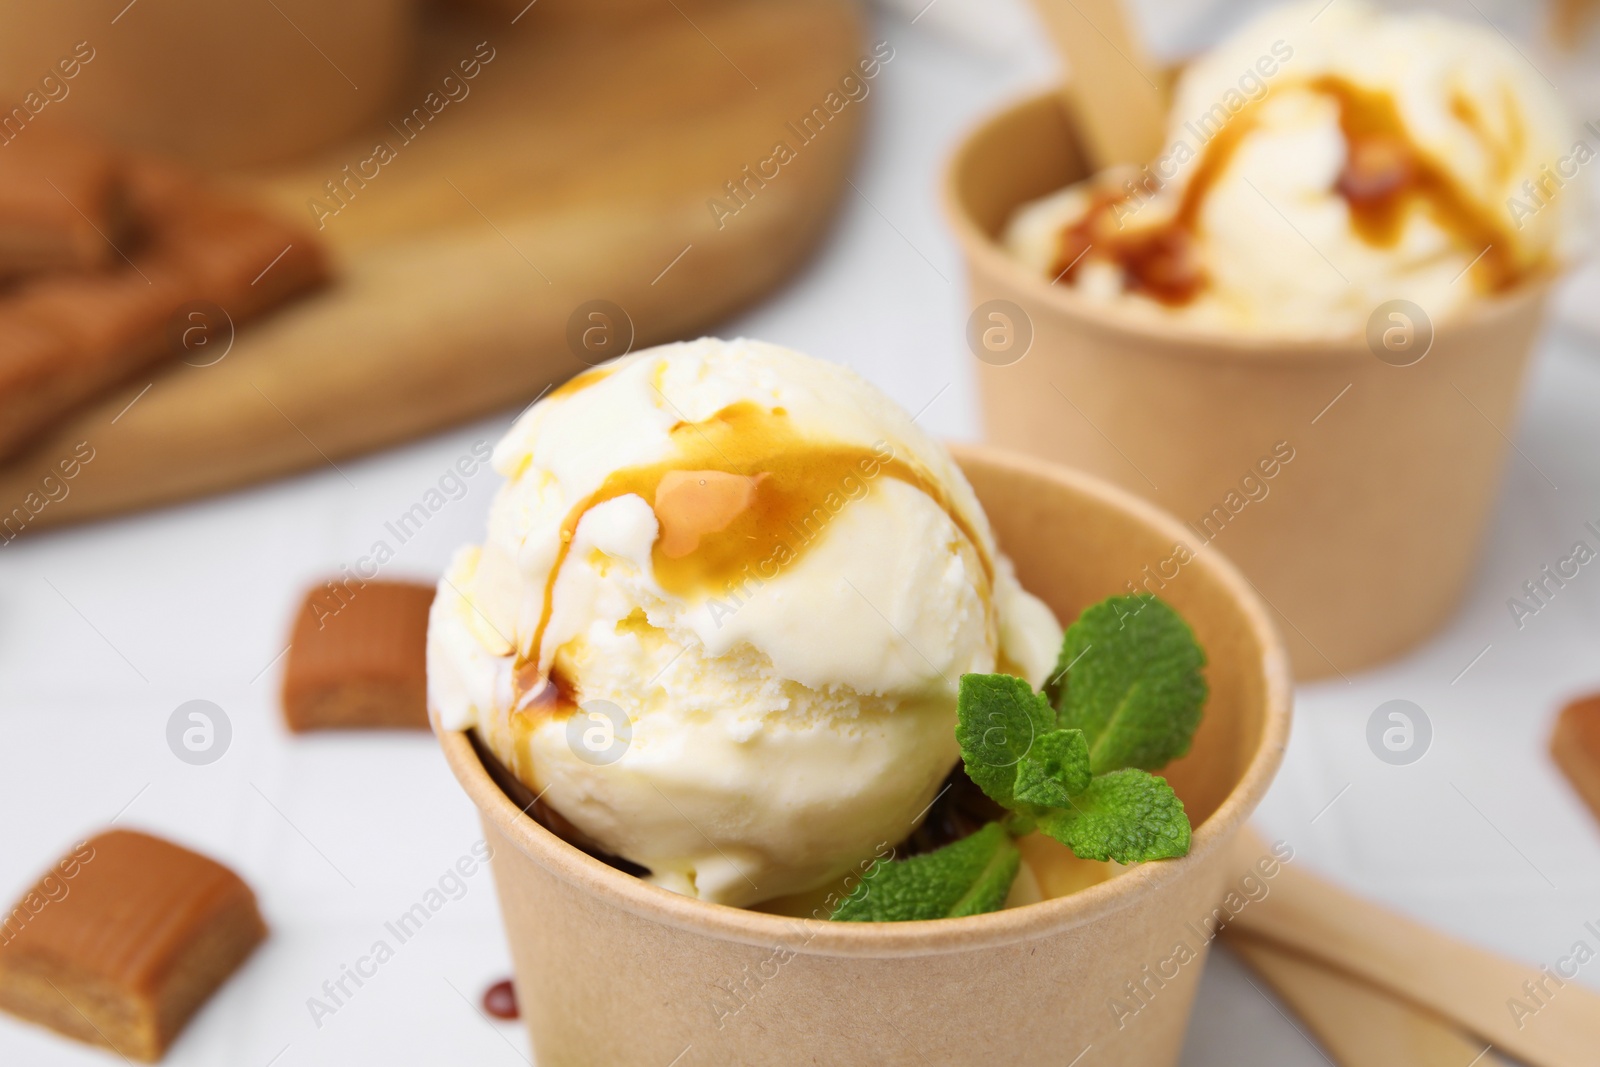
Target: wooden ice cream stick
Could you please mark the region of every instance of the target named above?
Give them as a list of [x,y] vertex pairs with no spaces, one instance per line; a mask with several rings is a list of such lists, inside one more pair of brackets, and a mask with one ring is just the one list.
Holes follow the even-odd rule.
[[1504,1062],[1486,1047],[1486,1042],[1472,1038],[1439,1016],[1348,975],[1254,937],[1233,932],[1225,938],[1228,947],[1256,972],[1304,1023],[1306,1028],[1340,1067],[1390,1067],[1397,1062],[1419,1067],[1504,1067]]
[[1134,33],[1122,0],[1036,0],[1036,5],[1057,48],[1070,67],[1063,90],[1095,169],[1121,163],[1144,165],[1158,156],[1162,147],[1169,100],[1167,74],[1153,62]]
[[[1271,881],[1268,895],[1244,908],[1229,923],[1234,932],[1259,938],[1335,968],[1440,1015],[1512,1057],[1538,1067],[1592,1067],[1600,1044],[1600,996],[1547,965],[1543,968],[1510,960],[1474,947],[1345,892],[1290,863]],[[1268,847],[1248,828],[1240,837],[1241,857],[1262,855]]]

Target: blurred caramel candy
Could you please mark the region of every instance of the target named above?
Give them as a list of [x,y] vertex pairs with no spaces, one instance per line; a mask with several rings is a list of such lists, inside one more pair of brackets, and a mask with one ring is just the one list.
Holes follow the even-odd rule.
[[126,1058],[158,1061],[189,1019],[267,934],[252,891],[236,874],[216,862],[167,841],[138,832],[112,830],[81,844],[48,871],[0,923],[0,1009],[82,1041],[108,1046]]
[[[118,169],[131,222],[116,250],[101,236],[114,262],[94,272],[58,273],[24,279],[0,296],[0,458],[17,449],[74,408],[157,363],[180,356],[202,366],[223,356],[232,329],[327,279],[328,267],[322,248],[300,230],[254,208],[218,193],[184,170],[147,159],[131,159]],[[202,328],[220,332],[212,349],[189,351],[184,310],[207,304]],[[0,170],[0,212],[7,194]],[[0,213],[0,241],[3,245],[4,218]]]
[[294,627],[285,671],[283,702],[287,724],[296,732],[328,728],[428,728],[425,664],[427,624],[435,587],[407,582],[351,581],[311,589],[306,597]]
[[1553,759],[1598,818],[1600,818],[1600,693],[1571,702],[1565,707],[1559,717],[1550,744]]
[[110,266],[118,258],[112,243],[121,239],[125,215],[122,204],[119,168],[112,152],[91,142],[37,128],[5,144],[0,152],[0,279],[54,271],[95,270]]

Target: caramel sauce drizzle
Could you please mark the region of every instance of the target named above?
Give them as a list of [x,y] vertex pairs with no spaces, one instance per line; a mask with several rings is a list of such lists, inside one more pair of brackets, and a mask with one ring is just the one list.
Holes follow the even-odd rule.
[[1197,255],[1195,237],[1204,203],[1248,132],[1255,127],[1254,115],[1241,111],[1208,142],[1172,218],[1162,226],[1139,230],[1119,231],[1114,209],[1130,198],[1132,193],[1108,190],[1097,193],[1088,212],[1062,234],[1060,251],[1051,270],[1057,281],[1073,284],[1090,247],[1097,247],[1121,269],[1127,291],[1138,292],[1168,307],[1185,306],[1195,299],[1208,281]]
[[607,364],[588,369],[572,377],[562,384],[549,392],[548,398],[552,399],[571,396],[596,384],[608,377],[617,368]]
[[[1420,150],[1410,138],[1391,95],[1363,90],[1333,77],[1312,83],[1318,90],[1334,96],[1340,102],[1340,122],[1350,151],[1336,187],[1349,205],[1356,234],[1374,247],[1391,247],[1398,243],[1412,205],[1418,202],[1464,251],[1481,256],[1474,268],[1485,291],[1502,292],[1520,281],[1523,274],[1513,256],[1514,243],[1507,226],[1496,214],[1470,197],[1445,167]],[[1475,120],[1465,122],[1482,140],[1485,129],[1480,117],[1468,107]],[[1509,169],[1511,156],[1496,151],[1502,169]]]
[[1508,86],[1501,84],[1501,109],[1506,121],[1506,137],[1503,143],[1496,137],[1473,100],[1458,92],[1452,95],[1450,105],[1451,114],[1472,132],[1493,158],[1495,180],[1505,182],[1511,177],[1514,164],[1521,156],[1525,147],[1525,132],[1515,100]]
[[[1384,248],[1397,245],[1412,210],[1425,210],[1465,253],[1480,257],[1473,267],[1484,291],[1501,292],[1514,286],[1539,266],[1517,264],[1509,221],[1468,195],[1448,170],[1420,149],[1411,137],[1391,95],[1361,88],[1333,75],[1309,81],[1308,87],[1335,100],[1347,149],[1346,162],[1332,189],[1347,202],[1354,233],[1369,246]],[[1135,195],[1130,191],[1097,191],[1084,215],[1062,231],[1052,273],[1056,281],[1073,285],[1090,248],[1120,267],[1125,291],[1140,293],[1164,305],[1177,308],[1191,303],[1210,282],[1195,252],[1200,215],[1209,194],[1246,136],[1257,124],[1258,100],[1239,112],[1207,142],[1172,217],[1159,226],[1119,231],[1114,209]],[[1487,123],[1468,99],[1457,94],[1451,101],[1452,112],[1493,154],[1497,173],[1504,178],[1520,155],[1524,135],[1508,100],[1511,124],[1505,144],[1491,137]]]
[[[843,507],[870,492],[874,480],[885,476],[915,487],[939,505],[977,555],[988,590],[993,588],[993,562],[967,518],[957,510],[942,485],[920,467],[893,455],[889,449],[804,438],[784,411],[740,400],[698,423],[680,422],[670,430],[676,453],[668,460],[612,472],[596,490],[577,502],[562,520],[558,551],[544,587],[541,617],[526,650],[520,650],[515,667],[516,708],[523,709],[523,697],[538,685],[540,651],[553,609],[554,590],[580,521],[594,506],[633,493],[652,505],[662,528],[651,550],[655,578],[666,591],[681,597],[725,595],[745,580],[768,581],[804,554]],[[571,714],[572,695],[552,668],[551,681],[519,715]]]

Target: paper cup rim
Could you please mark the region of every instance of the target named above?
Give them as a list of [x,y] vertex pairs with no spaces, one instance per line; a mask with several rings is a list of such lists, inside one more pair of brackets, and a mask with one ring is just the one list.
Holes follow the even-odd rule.
[[[1153,317],[1133,316],[1118,308],[1094,302],[1073,288],[1056,285],[1033,273],[1011,256],[981,227],[966,209],[961,178],[964,166],[977,141],[999,123],[1054,98],[1059,99],[1059,89],[1053,88],[1029,93],[983,116],[968,127],[947,160],[941,184],[942,209],[971,267],[978,266],[1024,298],[1088,328],[1140,346],[1158,345],[1185,356],[1223,360],[1279,360],[1287,362],[1318,360],[1368,361],[1374,358],[1362,335],[1325,338],[1226,333]],[[1482,297],[1464,311],[1441,319],[1435,326],[1436,338],[1470,334],[1499,319],[1536,314],[1562,269],[1558,267],[1538,273],[1508,293]]]
[[[1290,727],[1292,686],[1286,650],[1259,597],[1233,565],[1216,552],[1197,557],[1194,564],[1208,571],[1238,606],[1262,651],[1265,714],[1260,741],[1241,777],[1219,807],[1194,832],[1190,852],[1182,858],[1141,864],[1119,876],[1070,895],[1010,909],[962,918],[886,923],[839,923],[771,914],[702,901],[651,884],[587,855],[524,814],[489,777],[465,732],[437,730],[448,764],[486,821],[532,861],[569,885],[638,916],[716,939],[762,946],[782,945],[806,954],[881,958],[939,954],[1000,946],[1050,935],[1104,918],[1135,902],[1138,895],[1206,862],[1216,850],[1225,848],[1258,804],[1280,766]],[[1093,476],[1007,451],[984,446],[956,445],[951,450],[960,463],[1005,468],[1068,488],[1159,532],[1163,538],[1181,542],[1185,536],[1180,522],[1143,500]]]

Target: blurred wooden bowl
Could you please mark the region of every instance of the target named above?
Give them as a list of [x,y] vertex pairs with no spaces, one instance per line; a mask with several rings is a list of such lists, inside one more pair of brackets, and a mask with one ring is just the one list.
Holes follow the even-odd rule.
[[215,3],[210,0],[83,0],[69,4],[0,0],[0,143],[25,135],[33,123],[66,123],[90,129],[127,144],[167,152],[204,165],[233,167],[287,159],[346,135],[390,104],[407,70],[416,28],[414,0],[270,0],[260,3]]

